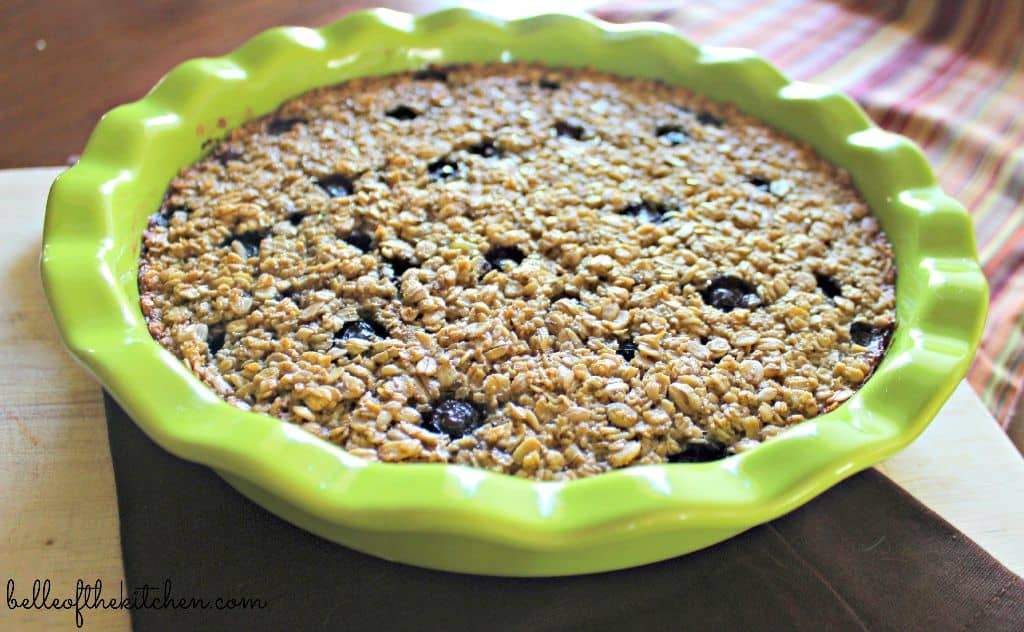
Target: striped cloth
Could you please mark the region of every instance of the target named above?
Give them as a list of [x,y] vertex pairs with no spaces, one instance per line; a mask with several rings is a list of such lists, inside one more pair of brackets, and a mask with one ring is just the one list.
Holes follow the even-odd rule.
[[703,44],[752,48],[793,78],[833,84],[854,98],[880,126],[912,138],[924,149],[944,189],[965,204],[974,218],[982,263],[991,287],[991,306],[981,348],[967,378],[999,421],[1024,451],[1024,195],[1024,2],[1017,0],[872,0],[856,2],[829,2],[822,0],[708,0],[685,2],[620,2],[600,7],[593,13],[608,21],[658,20],[672,25],[689,38]]

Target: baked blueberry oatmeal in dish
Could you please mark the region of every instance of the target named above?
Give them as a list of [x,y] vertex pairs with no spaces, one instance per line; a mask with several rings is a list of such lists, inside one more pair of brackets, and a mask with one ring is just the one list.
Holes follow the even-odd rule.
[[141,306],[153,336],[231,404],[292,422],[360,457],[384,461],[451,462],[537,479],[572,479],[631,465],[715,460],[753,447],[794,424],[829,411],[850,397],[880,362],[895,324],[895,261],[882,229],[847,177],[803,145],[728,106],[666,84],[585,70],[518,63],[451,66],[357,80],[311,91],[234,130],[204,158],[179,172],[144,234],[139,274]]

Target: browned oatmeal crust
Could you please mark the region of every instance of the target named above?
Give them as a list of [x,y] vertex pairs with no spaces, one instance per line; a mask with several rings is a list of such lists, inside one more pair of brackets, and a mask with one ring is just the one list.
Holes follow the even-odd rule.
[[144,235],[139,279],[142,307],[152,335],[229,402],[297,424],[361,457],[390,461],[459,462],[538,479],[571,479],[634,464],[711,459],[751,447],[848,399],[878,363],[894,323],[894,263],[887,239],[844,173],[821,160],[809,149],[734,109],[656,82],[526,64],[462,66],[366,79],[312,91],[235,130],[205,158],[180,172]]

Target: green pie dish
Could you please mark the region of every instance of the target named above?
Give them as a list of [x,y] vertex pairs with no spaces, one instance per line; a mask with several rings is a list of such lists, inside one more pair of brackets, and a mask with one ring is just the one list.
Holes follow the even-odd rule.
[[[511,22],[468,10],[449,10],[420,17],[380,10],[356,13],[320,29],[278,28],[266,31],[225,57],[194,59],[174,68],[144,99],[112,110],[100,121],[78,164],[56,179],[48,200],[41,263],[47,298],[65,342],[150,438],[176,456],[212,467],[241,492],[274,513],[320,536],[383,558],[437,569],[494,575],[537,576],[579,574],[630,567],[692,552],[787,513],[841,480],[888,457],[912,441],[932,419],[965,374],[977,348],[987,308],[987,285],[978,264],[972,224],[962,205],[942,193],[922,153],[909,140],[877,128],[851,99],[827,87],[791,81],[748,50],[699,47],[658,24],[611,25],[591,18],[547,14]],[[832,412],[797,425],[757,448],[717,462],[632,467],[572,482],[537,482],[463,466],[367,462],[276,418],[240,410],[221,400],[149,334],[140,308],[137,275],[142,233],[176,171],[201,157],[205,142],[311,88],[360,76],[390,73],[434,63],[534,60],[557,66],[586,66],[620,75],[659,79],[729,103],[816,148],[827,160],[849,171],[893,243],[898,271],[896,328],[888,353],[872,377],[853,397]]]

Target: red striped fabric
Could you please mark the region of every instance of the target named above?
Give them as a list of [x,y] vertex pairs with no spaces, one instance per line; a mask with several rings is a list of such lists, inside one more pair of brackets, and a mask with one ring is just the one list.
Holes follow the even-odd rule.
[[856,99],[880,126],[910,137],[923,147],[945,190],[965,204],[975,220],[980,256],[991,287],[991,309],[981,348],[968,379],[1001,424],[1024,450],[1024,177],[1024,2],[937,0],[864,1],[778,0],[771,2],[751,0],[703,1],[683,2],[618,2],[600,7],[595,13],[608,21],[658,20],[672,25],[689,38],[703,44],[751,47],[795,79],[830,83]]

